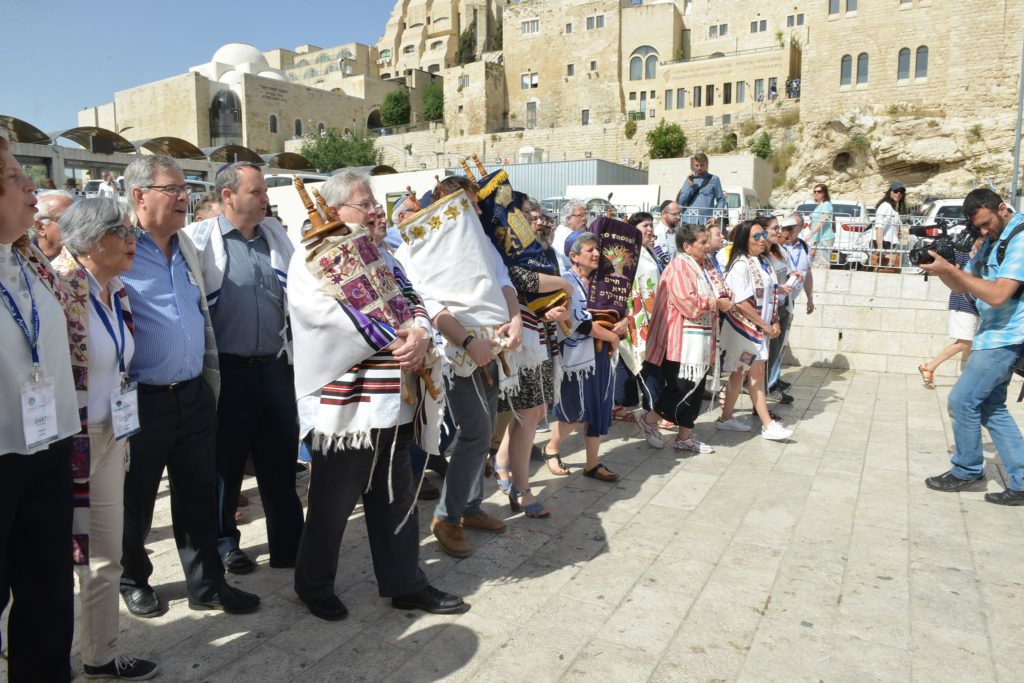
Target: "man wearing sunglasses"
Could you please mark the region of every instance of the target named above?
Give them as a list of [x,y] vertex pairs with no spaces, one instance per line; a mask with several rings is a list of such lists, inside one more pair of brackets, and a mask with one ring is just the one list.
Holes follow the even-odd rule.
[[141,618],[157,617],[167,610],[148,581],[154,570],[145,546],[152,523],[155,502],[165,466],[170,482],[172,525],[191,609],[217,609],[237,614],[257,610],[259,597],[231,587],[224,579],[224,567],[217,550],[218,523],[215,454],[216,428],[216,398],[220,385],[216,347],[205,295],[203,277],[196,250],[187,236],[179,235],[188,210],[188,187],[176,160],[162,155],[138,156],[125,170],[125,183],[137,220],[137,247],[132,269],[121,278],[128,291],[133,316],[136,350],[129,370],[130,381],[138,383],[140,432],[130,438],[131,465],[125,477],[121,594],[130,613]]
[[981,440],[981,426],[987,427],[1008,475],[1008,487],[1003,491],[985,494],[985,501],[1003,505],[1024,505],[1024,439],[1005,405],[1007,388],[1024,348],[1024,299],[1020,296],[1024,278],[1024,239],[1016,235],[1024,229],[1024,216],[1011,210],[995,192],[980,187],[969,193],[963,202],[964,213],[985,240],[977,253],[962,270],[930,250],[934,262],[919,265],[926,273],[937,276],[955,293],[967,293],[975,297],[981,323],[972,345],[972,352],[960,377],[949,395],[948,403],[956,449],[951,459],[952,469],[942,474],[928,478],[925,483],[931,489],[948,492],[984,488],[984,459]]

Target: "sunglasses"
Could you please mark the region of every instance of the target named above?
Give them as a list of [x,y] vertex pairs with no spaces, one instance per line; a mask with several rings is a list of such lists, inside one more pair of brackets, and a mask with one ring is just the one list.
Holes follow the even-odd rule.
[[769,235],[769,231],[764,231],[759,233],[753,233],[753,237],[755,241],[759,241],[763,239],[768,239]]

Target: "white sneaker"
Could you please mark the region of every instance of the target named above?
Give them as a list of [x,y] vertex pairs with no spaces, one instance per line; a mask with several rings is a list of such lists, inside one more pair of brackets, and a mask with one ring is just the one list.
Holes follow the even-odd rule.
[[684,440],[677,437],[674,442],[674,448],[683,451],[688,451],[703,454],[709,454],[715,452],[714,448],[708,444],[700,441],[691,435],[690,437]]
[[638,416],[637,423],[650,446],[660,449],[665,447],[664,438],[657,424],[652,425],[647,423],[642,415]]
[[736,431],[741,432],[748,432],[752,429],[749,423],[736,417],[734,417],[727,420],[718,419],[715,424],[716,428],[720,430]]
[[761,434],[762,438],[768,440],[773,440],[778,441],[785,440],[792,436],[793,431],[785,427],[777,421],[773,420],[768,427],[762,427]]

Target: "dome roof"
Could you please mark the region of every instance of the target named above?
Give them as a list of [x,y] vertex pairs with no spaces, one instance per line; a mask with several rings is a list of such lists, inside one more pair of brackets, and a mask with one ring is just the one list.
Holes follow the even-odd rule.
[[253,72],[268,70],[270,67],[262,53],[255,47],[249,44],[241,43],[228,43],[220,48],[214,53],[212,61],[224,64],[229,64],[237,67],[247,64],[253,65]]
[[288,79],[279,71],[275,70],[263,70],[265,71],[260,71],[257,75],[261,77],[278,80],[285,81]]

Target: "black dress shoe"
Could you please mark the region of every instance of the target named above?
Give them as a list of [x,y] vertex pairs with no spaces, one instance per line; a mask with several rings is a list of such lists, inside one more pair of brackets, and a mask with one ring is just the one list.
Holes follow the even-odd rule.
[[294,568],[296,564],[296,560],[294,557],[282,559],[271,557],[269,560],[269,567],[277,569],[285,569]]
[[194,599],[190,597],[188,603],[190,608],[194,610],[220,610],[232,614],[241,614],[253,612],[259,608],[260,600],[258,596],[236,589],[223,581],[211,598],[203,600]]
[[237,575],[250,573],[256,568],[256,564],[242,551],[236,548],[230,551],[222,557],[223,563],[226,570],[231,573]]
[[975,488],[979,483],[983,483],[985,478],[984,475],[971,479],[962,479],[953,475],[951,470],[940,475],[927,478],[925,481],[927,487],[934,490],[948,492],[956,492]]
[[440,499],[441,494],[440,490],[429,481],[428,480],[424,480],[420,488],[418,495],[418,500],[427,501],[432,501]]
[[777,385],[783,390],[789,389],[792,385],[791,383],[780,379],[780,380],[777,381]]
[[1024,491],[1014,490],[1008,488],[1001,492],[991,493],[985,493],[984,499],[988,502],[1001,505],[1014,506],[1024,505]]
[[429,454],[426,463],[426,468],[433,471],[443,478],[445,477],[448,467],[448,462],[442,455]]
[[770,392],[768,398],[772,399],[783,405],[787,405],[794,402],[794,397],[786,393],[780,389],[777,389]]
[[132,587],[122,586],[120,591],[129,612],[135,616],[143,618],[152,618],[160,616],[166,612],[166,608],[152,588],[148,586]]
[[392,598],[392,606],[402,610],[418,609],[435,614],[454,614],[466,612],[471,607],[459,597],[442,591],[428,585],[417,592]]
[[305,598],[300,596],[300,598],[314,616],[329,621],[338,621],[348,616],[348,611],[346,607],[339,598],[333,595],[327,598]]

